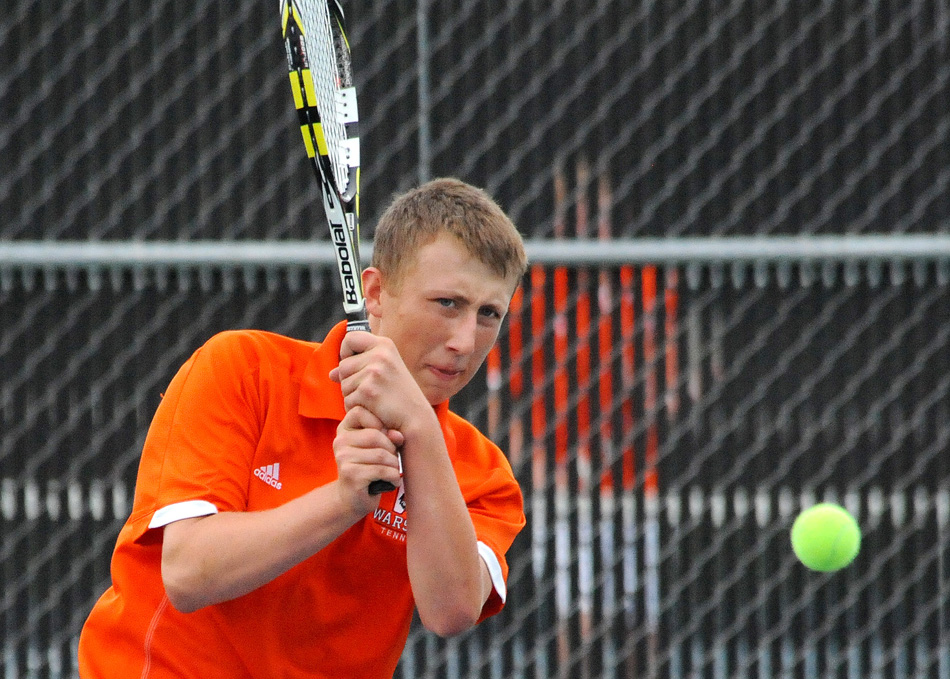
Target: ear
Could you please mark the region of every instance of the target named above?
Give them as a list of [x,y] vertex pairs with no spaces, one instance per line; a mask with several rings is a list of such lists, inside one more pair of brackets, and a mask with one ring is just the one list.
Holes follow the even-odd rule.
[[362,280],[363,290],[368,315],[377,317],[381,316],[382,311],[381,306],[382,284],[382,279],[381,272],[376,267],[367,267],[362,273]]

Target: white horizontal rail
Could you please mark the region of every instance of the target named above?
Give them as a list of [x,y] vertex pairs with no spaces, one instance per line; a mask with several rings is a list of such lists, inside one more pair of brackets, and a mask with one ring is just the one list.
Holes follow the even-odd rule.
[[[885,235],[728,237],[703,237],[660,239],[570,240],[559,241],[534,239],[525,241],[529,259],[539,264],[596,265],[653,264],[703,264],[757,262],[792,263],[902,261],[950,261],[950,234],[910,235]],[[0,269],[134,268],[223,267],[327,267],[336,261],[330,242],[312,241],[71,241],[2,241],[0,245]],[[372,251],[371,242],[360,245],[364,261],[368,261]]]
[[[896,527],[913,518],[935,514],[940,526],[950,525],[950,488],[944,483],[933,488],[917,485],[891,491],[874,485],[861,492],[854,490],[827,488],[821,496],[809,491],[797,491],[790,487],[741,487],[709,492],[697,486],[686,487],[660,494],[659,508],[672,527],[688,520],[699,520],[709,513],[714,517],[726,517],[725,507],[732,507],[731,514],[739,519],[749,518],[764,526],[775,518],[784,519],[819,501],[838,501],[856,515],[870,520],[871,525],[887,511]],[[131,509],[134,487],[121,480],[100,478],[71,480],[0,477],[0,521],[12,522],[45,519],[56,521],[90,518],[97,521],[124,520]]]
[[529,258],[540,263],[593,265],[719,263],[766,262],[829,262],[914,260],[931,261],[950,259],[950,234],[916,236],[894,235],[869,236],[703,237],[664,239],[631,239],[608,241],[528,241]]

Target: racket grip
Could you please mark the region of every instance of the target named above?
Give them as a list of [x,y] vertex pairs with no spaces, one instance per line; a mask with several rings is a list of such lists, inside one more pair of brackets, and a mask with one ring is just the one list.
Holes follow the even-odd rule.
[[368,320],[365,318],[348,319],[347,324],[347,332],[354,331],[372,332]]
[[[396,486],[387,481],[381,480],[377,480],[369,483],[368,492],[372,495],[376,495],[396,489]],[[399,461],[399,470],[401,475],[403,471],[401,454],[396,454]]]
[[377,480],[369,483],[368,492],[372,495],[376,495],[397,489],[395,485],[387,481],[381,480]]

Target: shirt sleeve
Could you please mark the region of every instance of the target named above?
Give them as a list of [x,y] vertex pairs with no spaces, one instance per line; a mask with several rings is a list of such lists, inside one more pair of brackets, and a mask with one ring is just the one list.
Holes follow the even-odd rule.
[[487,565],[494,589],[483,607],[479,622],[500,611],[506,601],[508,569],[506,553],[526,523],[522,493],[508,461],[500,449],[464,419],[449,413],[451,425],[443,428],[455,472],[476,534],[479,555]]
[[471,488],[467,503],[479,545],[479,553],[488,567],[493,582],[493,591],[483,609],[480,621],[500,611],[507,597],[508,564],[506,558],[507,552],[516,537],[525,524],[522,496],[518,485],[506,461],[503,466],[496,467],[483,476],[480,483]]
[[146,438],[137,483],[136,518],[141,532],[184,518],[229,510],[246,509],[248,480],[263,417],[257,391],[255,363],[252,350],[235,333],[223,333],[211,339],[186,362],[173,379],[160,404]]

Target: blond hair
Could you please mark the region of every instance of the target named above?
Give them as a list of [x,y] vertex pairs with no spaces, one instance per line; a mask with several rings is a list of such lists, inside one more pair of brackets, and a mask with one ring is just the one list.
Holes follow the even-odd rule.
[[527,259],[522,239],[513,223],[499,206],[485,191],[454,178],[440,178],[432,180],[396,197],[382,215],[375,230],[372,266],[380,270],[391,285],[398,285],[407,265],[413,261],[411,255],[443,233],[448,233],[458,238],[470,254],[500,276],[515,282],[523,276],[527,268]]

